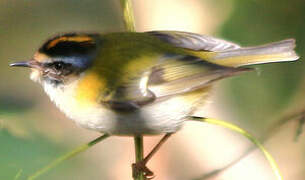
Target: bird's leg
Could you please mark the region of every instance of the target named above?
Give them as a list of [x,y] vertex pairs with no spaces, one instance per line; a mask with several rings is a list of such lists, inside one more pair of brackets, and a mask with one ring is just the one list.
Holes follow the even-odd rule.
[[167,133],[167,134],[162,137],[162,138],[158,143],[146,157],[142,160],[133,164],[132,165],[133,176],[137,176],[139,173],[143,172],[144,174],[145,179],[152,179],[154,177],[154,173],[149,169],[145,166],[152,157],[160,148],[173,133]]

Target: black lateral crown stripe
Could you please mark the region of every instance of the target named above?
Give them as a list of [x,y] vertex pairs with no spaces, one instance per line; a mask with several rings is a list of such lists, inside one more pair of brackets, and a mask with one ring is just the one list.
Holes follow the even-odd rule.
[[[39,52],[44,53],[51,57],[60,56],[82,55],[85,55],[96,49],[96,42],[95,40],[98,35],[99,34],[83,34],[69,33],[71,34],[66,34],[58,36],[55,37],[47,41],[39,50]],[[85,40],[78,40],[77,38],[81,39],[82,38]]]

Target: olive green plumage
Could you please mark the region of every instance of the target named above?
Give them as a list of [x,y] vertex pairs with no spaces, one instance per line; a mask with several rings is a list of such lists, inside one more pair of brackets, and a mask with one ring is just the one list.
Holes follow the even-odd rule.
[[299,58],[294,51],[295,43],[293,39],[286,40],[260,46],[243,48],[234,43],[208,36],[185,32],[169,31],[153,31],[144,33],[128,32],[122,32],[102,34],[72,33],[59,35],[50,39],[38,50],[30,61],[11,64],[14,66],[23,66],[32,68],[31,79],[42,84],[45,91],[60,109],[78,124],[83,127],[102,132],[121,135],[148,134],[156,134],[174,132],[178,130],[182,125],[185,117],[191,114],[196,107],[203,103],[210,89],[210,85],[216,81],[251,69],[242,66],[254,64],[295,60]]
[[[140,81],[147,77],[147,85],[157,87],[166,91],[166,95],[175,95],[181,93],[198,89],[206,85],[205,83],[210,82],[227,77],[242,71],[249,70],[244,68],[237,68],[236,66],[255,63],[265,63],[266,59],[260,55],[271,56],[279,56],[273,61],[295,59],[297,57],[292,50],[294,41],[289,40],[282,44],[278,43],[275,47],[284,45],[286,49],[280,51],[277,50],[270,53],[267,51],[260,51],[271,47],[267,46],[261,48],[255,47],[247,50],[249,54],[244,54],[241,58],[238,53],[243,53],[244,49],[233,43],[206,36],[201,36],[193,33],[177,32],[156,32],[140,33],[127,32],[117,33],[113,33],[101,35],[99,51],[97,57],[89,71],[95,71],[106,85],[101,91],[106,92],[101,98],[103,102],[111,101],[116,103],[131,102],[134,104],[142,104],[148,102],[152,102],[156,97],[148,88],[142,89],[139,87]],[[225,52],[228,54],[218,62],[217,57]],[[226,58],[233,63],[223,63]],[[181,85],[185,83],[189,87],[181,86]],[[238,64],[234,59],[240,59]],[[154,76],[154,82],[150,81]],[[280,53],[289,53],[283,55]],[[229,56],[232,52],[233,56]]]

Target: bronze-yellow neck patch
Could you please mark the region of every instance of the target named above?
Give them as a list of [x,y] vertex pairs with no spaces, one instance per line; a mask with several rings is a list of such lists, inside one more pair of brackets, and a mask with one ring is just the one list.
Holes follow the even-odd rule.
[[83,76],[78,85],[76,92],[76,98],[79,103],[83,105],[87,105],[94,104],[98,103],[98,100],[103,90],[105,90],[105,83],[104,79],[100,78],[96,73],[92,72],[88,72]]

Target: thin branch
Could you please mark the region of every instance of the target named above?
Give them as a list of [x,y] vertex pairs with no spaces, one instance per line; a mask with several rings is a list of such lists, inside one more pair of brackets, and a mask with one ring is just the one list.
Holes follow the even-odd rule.
[[[141,136],[135,136],[134,138],[135,152],[136,162],[139,162],[143,160],[144,153],[143,144],[143,137]],[[133,171],[133,176],[134,180],[144,180],[144,176],[142,172],[138,173],[137,173]]]
[[305,111],[303,112],[302,112],[298,125],[297,130],[295,136],[295,141],[298,141],[299,137],[303,132],[303,127],[305,123]]
[[283,178],[281,174],[277,164],[271,155],[256,138],[254,138],[251,134],[235,125],[227,122],[215,119],[210,118],[196,117],[193,116],[189,118],[192,120],[202,122],[206,122],[212,124],[218,125],[232,130],[246,137],[262,151],[265,157],[268,161],[275,175],[278,180],[283,180]]
[[20,178],[23,171],[23,169],[20,169],[16,175],[14,179],[14,180],[18,180]]
[[[285,116],[276,122],[274,125],[270,126],[271,127],[267,132],[266,130],[267,133],[260,138],[260,142],[263,144],[264,143],[276,133],[280,128],[281,127],[287,123],[294,120],[299,120],[300,127],[299,125],[298,130],[303,126],[301,126],[302,122],[301,122],[303,118],[304,120],[305,113],[305,109],[302,110],[298,111]],[[245,153],[235,160],[227,165],[223,167],[210,172],[200,176],[200,177],[193,179],[194,180],[206,180],[214,177],[222,173],[230,168],[252,153],[253,151],[257,149],[255,146],[253,146],[249,148]],[[297,131],[297,135],[299,135]]]
[[193,180],[207,180],[216,176],[217,176],[223,172],[239,162],[250,154],[255,150],[258,148],[255,146],[253,146],[251,147],[241,156],[237,158],[237,159],[223,167],[218,169],[216,169],[208,173],[206,173],[196,178],[192,179]]
[[75,156],[91,147],[96,144],[109,137],[111,135],[105,134],[101,136],[86,144],[80,146],[71,151],[64,155],[56,159],[52,162],[46,166],[36,172],[32,175],[28,177],[28,180],[33,180],[37,178],[48,171],[55,167],[66,160],[67,160]]
[[[126,31],[134,32],[135,30],[135,24],[131,0],[120,0],[121,5],[123,12],[123,19]],[[144,150],[143,143],[143,137],[141,136],[134,136],[135,154],[136,159],[136,163],[142,161],[144,157],[143,148]],[[134,180],[144,180],[144,176],[142,172],[138,173],[133,172],[133,176]]]
[[123,12],[123,19],[125,27],[127,31],[131,31],[131,32],[135,31],[135,24],[133,12],[132,8],[132,4],[131,0],[120,0],[121,5]]

